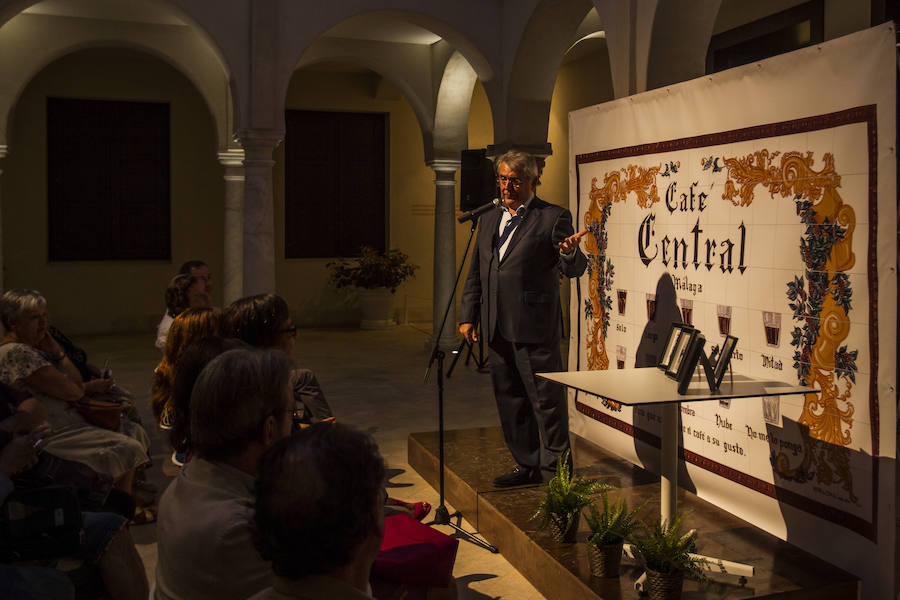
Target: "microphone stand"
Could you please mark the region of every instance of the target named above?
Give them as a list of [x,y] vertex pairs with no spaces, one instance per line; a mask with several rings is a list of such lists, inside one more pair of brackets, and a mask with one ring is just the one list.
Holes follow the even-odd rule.
[[[455,291],[460,280],[462,271],[478,224],[479,216],[473,216],[471,229],[465,251],[461,260],[453,290],[449,297],[447,305],[439,328],[434,338],[434,343],[425,376],[426,383],[432,366],[437,359],[437,372],[439,427],[439,496],[440,502],[434,513],[434,519],[427,525],[448,525],[462,538],[493,553],[498,553],[499,550],[474,534],[465,530],[461,526],[462,513],[458,511],[450,514],[445,504],[444,407],[444,383],[443,362],[445,354],[439,347],[440,339],[455,297]],[[456,522],[451,522],[454,517]]]

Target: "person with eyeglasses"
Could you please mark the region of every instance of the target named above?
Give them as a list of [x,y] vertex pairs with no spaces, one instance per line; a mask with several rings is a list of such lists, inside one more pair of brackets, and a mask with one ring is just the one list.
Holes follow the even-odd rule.
[[565,389],[559,384],[535,377],[536,372],[559,371],[563,368],[559,345],[563,327],[558,273],[571,278],[580,276],[586,269],[587,259],[578,246],[587,229],[574,234],[570,210],[546,202],[535,195],[540,176],[535,158],[521,151],[508,151],[495,161],[502,202],[500,209],[486,213],[482,218],[461,300],[460,332],[469,343],[477,341],[476,324],[480,319],[482,335],[488,343],[492,383],[505,440],[516,465],[511,471],[494,479],[494,486],[503,487],[548,481],[554,474],[557,462],[569,448],[567,400]]
[[[261,294],[236,300],[224,310],[223,335],[239,339],[254,347],[276,349],[293,359],[297,330],[291,318],[288,306],[283,298],[275,294]],[[308,369],[294,367],[291,373],[291,380],[295,401],[295,423],[304,425],[335,418],[314,372]]]

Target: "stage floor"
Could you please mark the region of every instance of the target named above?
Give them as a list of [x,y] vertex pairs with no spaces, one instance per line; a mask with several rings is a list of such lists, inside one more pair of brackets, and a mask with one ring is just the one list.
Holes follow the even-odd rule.
[[[603,579],[590,576],[586,547],[587,527],[582,518],[576,544],[556,544],[547,532],[537,530],[538,520],[530,519],[543,494],[539,486],[531,485],[508,489],[496,489],[490,481],[511,467],[500,427],[445,431],[445,502],[463,513],[465,519],[543,594],[554,600],[637,598],[633,583],[643,571],[638,564],[624,557],[619,579]],[[678,493],[679,513],[686,515],[686,526],[698,529],[698,553],[754,566],[757,574],[742,587],[735,576],[715,574],[707,585],[686,579],[684,599],[778,598],[783,599],[856,599],[859,579],[679,488]],[[577,474],[613,485],[612,498],[624,496],[633,507],[647,500],[651,511],[659,511],[659,476],[635,466],[574,435],[573,448]],[[410,433],[408,441],[408,464],[438,490],[438,432]]]

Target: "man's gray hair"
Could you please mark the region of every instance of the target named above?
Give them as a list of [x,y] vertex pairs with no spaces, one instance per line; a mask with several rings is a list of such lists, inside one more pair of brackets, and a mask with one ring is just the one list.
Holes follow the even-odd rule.
[[539,177],[539,171],[537,162],[531,154],[517,150],[509,150],[495,159],[495,171],[498,169],[501,163],[505,163],[508,167],[529,183]]
[[26,311],[44,308],[47,304],[45,299],[39,291],[21,288],[15,288],[7,291],[0,298],[0,318],[5,329],[9,330],[9,324],[18,320],[22,315]]
[[279,350],[232,349],[218,356],[203,369],[194,386],[190,401],[190,421],[192,446],[201,457],[213,460],[223,460],[240,455],[251,442],[260,438],[266,418],[273,416],[279,421],[286,417],[284,411],[290,408],[288,404],[291,360]]

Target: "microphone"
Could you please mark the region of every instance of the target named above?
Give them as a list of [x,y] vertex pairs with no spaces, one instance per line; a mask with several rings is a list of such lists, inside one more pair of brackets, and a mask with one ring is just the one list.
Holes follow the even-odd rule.
[[467,221],[478,219],[483,214],[493,209],[501,206],[501,201],[498,197],[489,202],[464,214],[457,218],[459,223],[464,223]]

